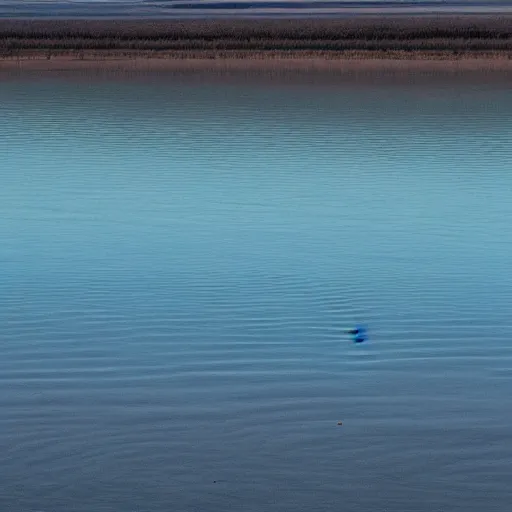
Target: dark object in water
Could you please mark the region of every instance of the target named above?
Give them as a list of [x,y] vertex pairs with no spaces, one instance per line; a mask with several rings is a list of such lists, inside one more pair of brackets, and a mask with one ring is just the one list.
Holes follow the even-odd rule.
[[347,331],[347,332],[353,336],[353,341],[356,343],[361,343],[367,340],[367,337],[366,328],[360,325],[357,325],[356,327]]

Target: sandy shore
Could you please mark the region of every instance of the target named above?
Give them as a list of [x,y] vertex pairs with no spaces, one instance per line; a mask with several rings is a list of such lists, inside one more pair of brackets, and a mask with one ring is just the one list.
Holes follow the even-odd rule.
[[377,71],[381,70],[400,71],[437,71],[450,72],[488,70],[512,71],[512,59],[491,57],[467,57],[455,59],[447,57],[434,58],[423,55],[403,55],[398,58],[353,57],[325,58],[326,57],[277,56],[254,58],[240,58],[229,57],[212,59],[208,58],[178,58],[161,56],[157,58],[130,56],[95,56],[77,57],[73,55],[62,55],[49,58],[38,56],[0,59],[0,71],[69,71],[73,70],[138,71],[160,71],[199,70],[280,70],[317,70],[352,71]]

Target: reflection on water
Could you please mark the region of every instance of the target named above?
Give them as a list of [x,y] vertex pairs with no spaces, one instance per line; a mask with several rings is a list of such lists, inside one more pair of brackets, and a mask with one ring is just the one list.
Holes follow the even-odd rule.
[[[0,259],[0,393],[1,509],[31,511],[299,510],[502,511],[509,505],[512,450],[509,441],[512,350],[510,343],[510,260],[512,97],[506,81],[479,79],[454,81],[441,77],[423,84],[397,80],[291,81],[240,76],[235,80],[205,74],[195,78],[173,75],[117,79],[19,76],[0,82]],[[369,325],[370,343],[355,345],[343,331],[360,321]]]

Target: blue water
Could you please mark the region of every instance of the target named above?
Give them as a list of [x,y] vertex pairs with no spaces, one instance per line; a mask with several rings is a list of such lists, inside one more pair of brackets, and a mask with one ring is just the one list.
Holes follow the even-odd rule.
[[427,14],[510,13],[512,9],[512,0],[313,0],[210,0],[206,2],[201,0],[24,0],[0,0],[0,18],[12,18],[16,17],[33,18],[167,18],[256,17],[295,17],[350,16],[370,13],[383,15],[387,13],[410,14],[418,15]]
[[[0,82],[0,510],[30,512],[239,511],[505,511],[510,506],[512,357],[511,284],[510,273],[512,202],[512,90],[508,76],[476,74],[414,78],[407,76],[290,76],[206,73],[198,75],[2,75]],[[360,322],[368,326],[368,343],[354,344],[345,330]]]

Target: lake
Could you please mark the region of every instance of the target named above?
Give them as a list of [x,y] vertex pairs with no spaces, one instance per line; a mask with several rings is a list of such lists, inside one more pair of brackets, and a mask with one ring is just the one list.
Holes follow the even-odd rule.
[[61,19],[78,18],[108,19],[117,18],[124,19],[201,18],[205,19],[220,18],[230,19],[237,18],[267,18],[350,17],[361,14],[386,15],[394,14],[419,16],[435,14],[439,15],[468,14],[500,15],[512,13],[512,6],[509,1],[497,0],[211,0],[207,2],[202,0],[40,0],[0,0],[0,19],[23,18]]
[[[321,511],[466,512],[507,510],[511,502],[512,445],[510,441],[512,378],[511,260],[512,248],[512,83],[510,74],[484,73],[418,75],[205,72],[4,74],[0,80],[0,509],[8,512]],[[368,326],[369,341],[355,345],[345,331],[360,321]]]

